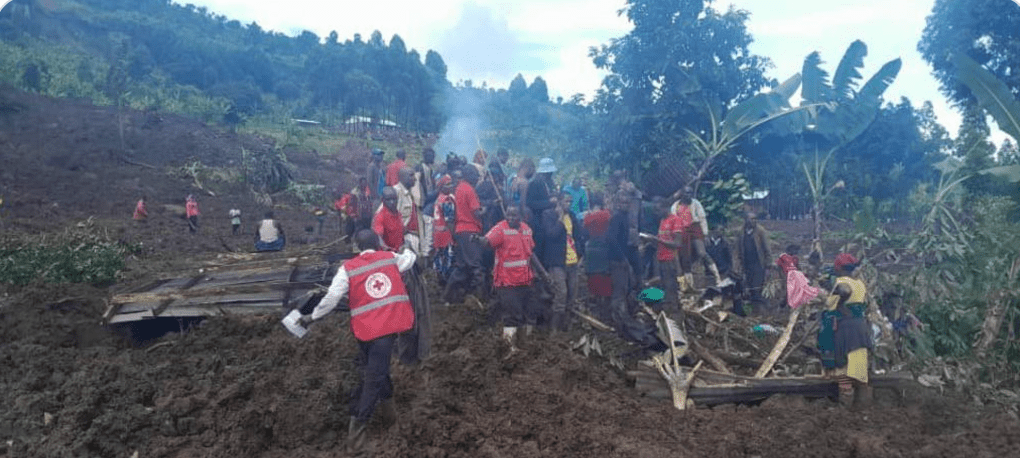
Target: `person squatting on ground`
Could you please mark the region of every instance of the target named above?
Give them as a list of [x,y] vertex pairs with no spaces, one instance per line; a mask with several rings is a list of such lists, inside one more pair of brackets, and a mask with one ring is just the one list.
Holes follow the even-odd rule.
[[869,353],[874,347],[871,327],[867,319],[866,287],[863,281],[852,276],[859,264],[858,260],[848,253],[842,253],[836,256],[833,266],[836,278],[833,285],[833,293],[827,300],[827,310],[822,313],[822,323],[818,336],[818,348],[821,354],[822,365],[827,375],[835,376],[839,381],[841,402],[853,398],[854,404],[867,404],[871,397],[871,389],[869,385]]
[[705,236],[709,233],[706,214],[702,204],[698,200],[693,198],[693,189],[689,186],[684,186],[676,195],[677,199],[672,208],[672,212],[681,218],[686,224],[683,233],[679,253],[685,280],[689,288],[694,289],[693,266],[700,261],[704,263],[712,274],[716,285],[722,281],[719,270],[712,258],[708,256],[705,246]]
[[197,232],[198,226],[198,218],[200,214],[198,203],[193,195],[188,195],[186,199],[186,203],[185,207],[186,211],[186,216],[189,227],[189,232],[193,234]]
[[409,250],[398,253],[379,250],[379,236],[367,229],[357,232],[356,242],[361,250],[358,256],[345,262],[337,271],[326,294],[310,314],[301,317],[301,324],[305,326],[325,316],[335,308],[343,296],[349,292],[350,328],[359,344],[359,364],[362,374],[361,384],[355,391],[351,406],[347,444],[354,450],[363,448],[366,425],[377,408],[385,423],[390,426],[397,419],[393,400],[393,384],[390,376],[391,354],[398,334],[410,330],[414,325],[415,315],[401,275],[415,264],[416,254]]
[[133,220],[143,222],[147,220],[148,216],[147,208],[146,203],[146,196],[143,195],[137,202],[133,214]]
[[738,240],[737,254],[743,273],[747,299],[753,307],[760,310],[767,304],[762,292],[765,281],[766,271],[771,258],[768,245],[767,235],[764,229],[757,221],[757,217],[752,211],[745,214],[743,229]]
[[518,328],[522,326],[534,326],[542,309],[532,297],[531,286],[534,277],[530,262],[534,246],[531,228],[522,221],[520,209],[516,207],[509,207],[506,212],[506,219],[497,224],[481,239],[485,246],[492,248],[495,252],[495,260],[493,272],[493,282],[498,298],[498,314],[503,323],[502,337],[509,347],[508,355],[516,352],[515,339]]
[[254,243],[256,252],[276,251],[280,251],[285,247],[286,241],[284,232],[281,224],[275,219],[272,211],[266,211],[255,232]]
[[[453,296],[461,290],[466,294],[471,294],[477,299],[480,295],[477,290],[484,285],[484,272],[482,266],[481,246],[477,238],[481,233],[482,229],[480,218],[483,211],[477,195],[472,185],[467,180],[462,178],[462,172],[454,172],[453,179],[455,183],[454,199],[455,205],[454,244],[454,264],[444,292],[444,298],[451,303],[460,302],[461,296]],[[473,166],[467,165],[465,169]]]

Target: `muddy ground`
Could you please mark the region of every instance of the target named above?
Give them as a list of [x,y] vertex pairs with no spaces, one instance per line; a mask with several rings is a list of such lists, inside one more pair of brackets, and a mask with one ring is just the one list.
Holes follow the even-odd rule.
[[[184,333],[174,332],[141,345],[98,323],[111,290],[79,285],[3,286],[0,324],[0,457],[131,457],[241,457],[343,457],[349,391],[358,379],[352,363],[357,348],[340,314],[318,323],[304,340],[288,336],[275,316],[213,318]],[[436,310],[433,357],[417,368],[393,366],[399,421],[390,430],[375,422],[368,430],[377,456],[595,456],[599,457],[754,456],[958,456],[985,457],[1016,456],[1020,435],[1017,421],[998,411],[980,409],[956,397],[913,387],[902,398],[879,392],[876,406],[851,412],[825,399],[812,401],[794,397],[774,397],[757,406],[722,406],[677,412],[668,401],[640,397],[624,373],[599,356],[587,357],[571,349],[571,342],[591,331],[576,325],[570,333],[553,336],[538,334],[525,341],[523,354],[503,361],[496,333],[478,310],[459,304]],[[174,116],[131,112],[127,138],[133,152],[124,161],[114,110],[72,101],[57,101],[3,90],[4,109],[0,115],[0,191],[4,195],[3,230],[9,233],[54,231],[90,216],[118,238],[147,247],[130,259],[124,281],[143,279],[236,249],[247,251],[251,236],[230,237],[227,210],[236,205],[252,216],[263,210],[242,184],[220,184],[215,196],[202,195],[203,225],[197,236],[187,235],[185,222],[163,204],[180,205],[187,193],[200,193],[189,180],[166,173],[166,168],[196,158],[209,165],[229,165],[238,146],[269,148],[269,140],[241,136]],[[305,179],[329,181],[328,171],[361,164],[368,151],[352,150],[289,155]],[[313,221],[304,208],[284,203],[275,209],[295,235]],[[153,219],[141,225],[129,220],[138,193],[148,193]],[[624,345],[609,336],[601,336],[607,347],[618,351],[627,370],[637,364]],[[797,233],[788,223],[774,223],[776,232]],[[287,248],[290,254],[305,248],[296,240]]]

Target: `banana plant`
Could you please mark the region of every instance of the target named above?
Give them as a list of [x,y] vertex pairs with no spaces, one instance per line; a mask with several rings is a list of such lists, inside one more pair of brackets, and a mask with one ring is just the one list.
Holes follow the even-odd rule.
[[827,166],[829,161],[837,149],[833,148],[828,151],[825,156],[820,158],[816,150],[814,161],[809,169],[807,161],[801,164],[811,192],[813,204],[812,209],[812,216],[814,224],[813,230],[812,259],[816,258],[820,260],[824,258],[821,241],[824,207],[824,203],[833,191],[844,187],[844,183],[841,179],[827,188],[824,183]]
[[699,133],[689,129],[685,129],[691,144],[702,161],[692,181],[695,187],[707,173],[715,159],[732,148],[747,133],[768,122],[804,111],[817,109],[823,104],[806,104],[792,109],[788,101],[797,90],[801,83],[801,76],[799,72],[768,92],[758,94],[730,109],[725,117],[721,116],[721,109],[718,105],[707,103],[710,126],[706,132]]
[[[1020,142],[1020,103],[1005,84],[975,61],[964,54],[957,54],[952,57],[954,64],[958,71],[957,78],[970,89],[977,99],[979,105],[991,115],[1001,129],[1016,141]],[[1004,177],[1012,182],[1020,181],[1020,165],[1012,165],[988,168],[979,172]]]
[[864,65],[864,58],[867,54],[867,47],[863,41],[855,40],[848,48],[838,65],[830,84],[827,72],[821,68],[821,58],[817,51],[810,54],[805,58],[802,70],[803,77],[802,104],[822,107],[804,111],[805,116],[790,120],[797,122],[786,126],[790,131],[797,132],[809,129],[827,140],[829,148],[840,148],[862,134],[873,121],[881,107],[882,95],[897,76],[902,66],[902,61],[897,58],[886,63],[857,90],[858,83],[862,77],[860,70]]

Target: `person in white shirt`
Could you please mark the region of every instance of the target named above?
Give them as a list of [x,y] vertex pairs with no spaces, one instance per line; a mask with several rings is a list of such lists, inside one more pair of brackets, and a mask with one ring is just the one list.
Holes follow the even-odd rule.
[[254,244],[257,252],[274,251],[279,251],[284,248],[286,241],[284,232],[282,227],[278,221],[274,219],[273,211],[269,211],[264,214],[264,219],[260,222],[255,234]]
[[359,363],[363,378],[353,400],[347,442],[350,452],[363,451],[366,426],[377,409],[384,423],[390,426],[397,419],[393,398],[393,385],[390,375],[391,359],[399,334],[409,331],[415,324],[415,315],[401,274],[411,269],[417,259],[412,249],[396,253],[380,250],[380,237],[368,228],[356,233],[356,242],[361,251],[358,256],[345,262],[337,271],[326,294],[315,307],[311,314],[300,317],[300,323],[306,326],[335,310],[342,296],[349,295],[350,328],[358,342],[360,354]]
[[704,240],[709,231],[705,210],[700,202],[693,197],[693,189],[689,186],[685,186],[672,196],[677,199],[671,207],[671,212],[686,222],[690,222],[682,233],[681,245],[679,252],[686,285],[690,289],[694,289],[693,267],[698,261],[702,261],[707,266],[709,271],[713,274],[716,284],[721,282],[719,271],[713,260],[707,253]]

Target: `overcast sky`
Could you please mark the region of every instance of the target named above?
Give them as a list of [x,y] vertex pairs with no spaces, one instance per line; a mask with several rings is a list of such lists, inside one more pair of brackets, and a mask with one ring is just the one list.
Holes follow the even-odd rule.
[[[486,82],[489,86],[506,87],[515,75],[521,72],[530,83],[536,75],[546,79],[552,97],[584,93],[589,101],[603,75],[592,65],[587,49],[628,33],[631,25],[616,12],[625,5],[623,0],[410,0],[324,2],[320,0],[197,0],[190,2],[246,24],[255,21],[263,28],[294,35],[308,29],[323,38],[335,30],[343,41],[358,32],[365,38],[378,29],[387,41],[396,33],[402,37],[408,48],[417,49],[422,56],[429,48],[441,53],[449,69],[448,77],[452,82],[471,79],[476,85]],[[865,80],[890,59],[903,58],[903,66],[898,78],[885,94],[888,102],[907,96],[916,107],[931,99],[940,122],[955,134],[961,118],[958,113],[947,105],[916,46],[935,0],[715,0],[714,7],[723,11],[731,5],[752,13],[747,24],[755,40],[751,51],[771,58],[775,65],[767,75],[782,80],[799,71],[805,55],[817,49],[830,76],[850,43],[859,38],[869,46],[863,73]]]

